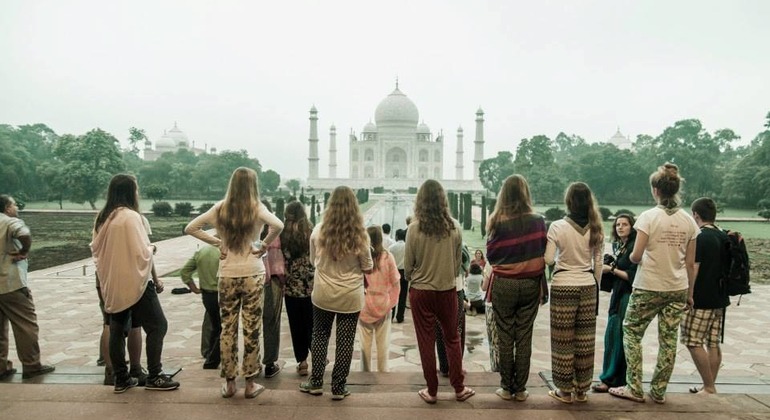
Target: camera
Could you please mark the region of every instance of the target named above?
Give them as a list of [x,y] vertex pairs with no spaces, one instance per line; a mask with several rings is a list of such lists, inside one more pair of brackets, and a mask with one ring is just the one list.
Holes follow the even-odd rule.
[[616,257],[610,254],[604,254],[603,260],[603,264],[613,266],[617,265],[616,264]]

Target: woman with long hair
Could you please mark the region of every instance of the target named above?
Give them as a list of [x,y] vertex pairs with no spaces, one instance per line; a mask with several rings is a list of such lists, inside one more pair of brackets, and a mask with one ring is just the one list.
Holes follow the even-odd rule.
[[314,287],[312,292],[313,314],[313,333],[311,346],[312,368],[309,380],[300,384],[300,391],[316,395],[323,395],[323,379],[332,325],[336,321],[336,351],[332,376],[332,400],[342,400],[350,394],[346,384],[350,369],[357,322],[364,303],[364,274],[371,272],[373,265],[369,237],[366,232],[356,196],[349,187],[341,186],[334,189],[330,197],[321,223],[314,228],[310,240],[310,258],[315,267]]
[[366,229],[371,241],[373,266],[372,272],[365,275],[365,303],[359,318],[359,326],[361,345],[362,371],[367,372],[371,371],[371,356],[372,340],[376,341],[377,357],[377,368],[379,372],[388,372],[388,367],[391,321],[389,314],[398,302],[400,287],[400,277],[394,257],[383,245],[383,236],[382,229],[378,226],[371,226]]
[[533,212],[530,193],[527,181],[523,176],[517,174],[507,177],[498,195],[494,211],[488,222],[487,257],[491,270],[483,288],[490,290],[488,294],[493,314],[495,338],[490,338],[490,346],[496,343],[496,347],[501,384],[496,393],[501,399],[523,401],[529,397],[526,387],[529,376],[533,328],[539,305],[547,301],[547,289],[545,285],[545,265],[543,257],[546,244],[546,229],[543,217]]
[[413,219],[407,232],[404,266],[405,276],[411,285],[410,300],[423,373],[428,386],[417,393],[426,403],[433,404],[437,403],[438,379],[436,370],[435,339],[435,324],[440,322],[449,365],[449,377],[457,401],[464,401],[473,396],[476,391],[464,385],[461,346],[458,330],[456,281],[461,265],[462,241],[460,225],[449,216],[446,193],[440,183],[434,180],[427,180],[421,186],[416,196]]
[[146,334],[146,347],[148,376],[145,382],[146,389],[157,390],[174,390],[180,384],[162,372],[161,357],[164,337],[167,331],[167,322],[157,296],[158,291],[162,290],[162,285],[152,281],[153,259],[154,246],[150,243],[143,216],[139,213],[139,192],[136,180],[132,175],[119,174],[112,177],[108,188],[106,204],[97,215],[94,225],[91,247],[104,303],[104,309],[110,318],[109,352],[114,376],[114,393],[121,393],[139,384],[137,378],[130,376],[125,360],[125,331],[129,330],[129,322],[141,325]]
[[309,245],[313,226],[308,218],[303,204],[297,200],[287,204],[284,214],[284,228],[280,237],[282,250],[286,264],[286,280],[284,297],[295,359],[297,363],[297,373],[301,376],[308,376],[309,368],[307,359],[310,352],[313,322],[313,306],[311,298],[313,287],[314,268],[310,260]]
[[684,179],[680,176],[677,165],[667,162],[650,175],[651,192],[657,206],[641,213],[634,224],[637,236],[629,261],[639,264],[623,325],[623,341],[627,364],[626,385],[609,389],[610,394],[637,402],[645,402],[642,384],[642,337],[653,318],[658,317],[658,339],[659,347],[656,366],[650,384],[650,397],[657,403],[664,404],[667,385],[674,368],[676,353],[678,329],[685,310],[692,307],[695,277],[695,258],[696,238],[700,231],[694,219],[680,207],[681,201],[679,191]]
[[549,391],[550,396],[564,403],[587,402],[587,392],[592,382],[594,361],[596,320],[598,300],[598,280],[601,276],[602,258],[604,246],[601,218],[596,199],[586,183],[574,182],[568,186],[565,195],[565,202],[568,212],[566,218],[552,222],[548,231],[545,258],[546,264],[555,264],[551,290],[551,358],[553,379],[556,389]]
[[[265,268],[262,257],[269,244],[278,237],[283,228],[283,223],[265,208],[259,199],[257,172],[250,168],[240,167],[233,172],[224,199],[186,225],[185,232],[205,242],[220,247],[221,259],[219,267],[219,299],[222,327],[220,342],[222,365],[222,375],[226,380],[221,389],[221,396],[228,399],[236,393],[236,379],[238,372],[238,337],[239,317],[242,321],[244,346],[241,373],[247,380],[243,395],[247,398],[254,398],[265,389],[254,381],[261,371],[260,354],[260,333],[262,325],[263,290],[265,279]],[[218,238],[202,230],[205,225],[215,226]],[[259,236],[265,224],[269,226],[267,236],[261,241]]]
[[607,264],[603,264],[602,273],[604,283],[605,276],[611,282],[612,292],[610,299],[607,324],[604,339],[604,352],[602,373],[599,377],[600,383],[592,386],[593,392],[606,393],[612,387],[618,387],[626,384],[626,360],[623,348],[623,335],[622,328],[638,265],[630,261],[630,255],[636,239],[636,232],[633,227],[635,222],[633,216],[626,214],[619,214],[614,221],[611,236],[613,242],[614,258]]

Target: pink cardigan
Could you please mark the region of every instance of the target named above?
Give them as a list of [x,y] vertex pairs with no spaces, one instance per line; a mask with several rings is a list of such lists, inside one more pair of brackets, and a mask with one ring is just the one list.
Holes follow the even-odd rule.
[[366,281],[368,286],[365,291],[365,303],[359,317],[360,321],[367,324],[373,324],[386,316],[397,303],[400,289],[400,276],[393,256],[390,252],[386,251],[380,256],[378,263],[378,270],[374,271],[370,274],[365,274]]

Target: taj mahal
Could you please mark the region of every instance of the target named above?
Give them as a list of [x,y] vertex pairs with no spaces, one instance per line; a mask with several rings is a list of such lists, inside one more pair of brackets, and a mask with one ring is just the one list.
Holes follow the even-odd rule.
[[352,129],[349,135],[349,177],[340,177],[337,172],[337,132],[334,124],[329,127],[328,156],[328,177],[319,177],[319,164],[318,111],[314,105],[310,110],[310,125],[307,185],[317,189],[331,189],[341,185],[346,185],[354,189],[380,187],[397,190],[405,190],[411,187],[419,187],[426,179],[440,180],[446,189],[466,191],[484,191],[478,177],[479,167],[484,158],[484,112],[480,107],[476,113],[473,163],[473,174],[471,179],[463,179],[464,165],[464,133],[462,127],[457,128],[455,156],[455,179],[443,179],[444,167],[444,136],[442,132],[432,132],[428,125],[420,121],[418,107],[400,90],[397,81],[395,90],[382,100],[375,109],[374,122],[368,121],[358,135]]

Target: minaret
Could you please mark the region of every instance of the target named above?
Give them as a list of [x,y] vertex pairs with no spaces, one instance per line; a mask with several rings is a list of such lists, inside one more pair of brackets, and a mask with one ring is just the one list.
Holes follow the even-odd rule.
[[484,129],[483,125],[484,121],[484,113],[480,106],[476,113],[476,128],[474,144],[475,146],[474,161],[473,159],[474,169],[472,179],[479,180],[479,171],[480,165],[484,159]]
[[336,154],[337,150],[336,145],[336,127],[332,124],[330,128],[330,132],[329,161],[329,178],[337,178],[337,173],[336,171],[337,167]]
[[457,138],[456,161],[456,166],[455,164],[456,172],[455,179],[459,180],[463,180],[463,174],[464,170],[463,163],[463,130],[461,126],[457,130]]
[[316,107],[313,105],[310,111],[310,118],[309,116],[310,124],[309,147],[309,155],[308,159],[309,163],[309,174],[308,179],[318,179],[318,163],[319,159],[318,154],[318,147],[317,120],[318,120]]

